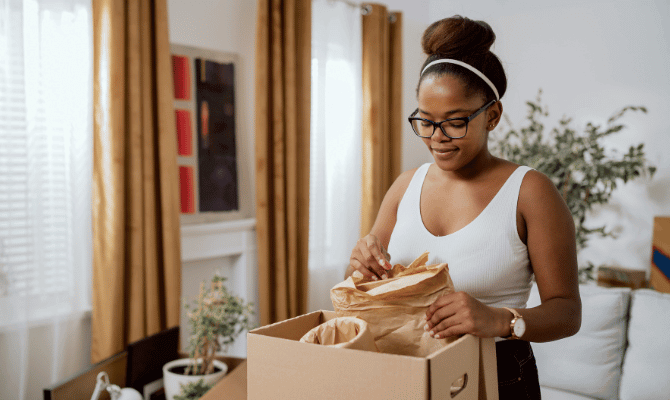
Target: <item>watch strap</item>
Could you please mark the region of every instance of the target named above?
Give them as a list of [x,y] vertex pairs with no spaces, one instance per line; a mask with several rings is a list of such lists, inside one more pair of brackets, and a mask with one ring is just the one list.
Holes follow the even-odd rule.
[[503,339],[513,340],[517,340],[520,339],[514,332],[514,328],[517,320],[522,319],[522,316],[514,309],[506,307],[501,307],[506,310],[507,310],[513,314],[513,318],[511,322],[510,323],[510,335],[503,337]]

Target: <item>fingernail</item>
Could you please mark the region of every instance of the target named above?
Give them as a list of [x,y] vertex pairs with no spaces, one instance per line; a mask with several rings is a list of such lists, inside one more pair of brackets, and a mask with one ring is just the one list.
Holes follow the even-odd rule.
[[373,276],[372,279],[376,281],[378,280],[378,277],[377,276]]
[[382,277],[382,279],[386,279],[389,277],[385,274],[383,274]]
[[434,336],[434,338],[439,339],[440,337],[440,335],[438,334]]
[[424,326],[424,330],[427,331],[428,331],[429,328],[427,324]]
[[431,336],[434,336],[434,331],[431,330],[429,333]]
[[386,266],[385,265],[385,262],[383,258],[380,258],[378,261],[379,265],[382,267]]

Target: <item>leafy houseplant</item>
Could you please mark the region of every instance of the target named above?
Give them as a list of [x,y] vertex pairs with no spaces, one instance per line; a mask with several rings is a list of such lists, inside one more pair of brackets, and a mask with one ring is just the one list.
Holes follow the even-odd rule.
[[216,274],[212,279],[208,289],[203,281],[201,285],[199,295],[194,304],[185,303],[185,308],[189,310],[188,317],[192,332],[189,345],[189,355],[193,362],[186,370],[186,374],[201,375],[211,373],[214,369],[213,361],[217,352],[232,344],[236,338],[241,332],[252,328],[250,321],[253,312],[251,303],[246,303],[240,298],[230,293],[224,283],[226,278]]
[[246,303],[240,298],[230,293],[225,284],[225,278],[216,274],[209,284],[201,283],[199,294],[192,304],[185,302],[184,306],[187,311],[191,333],[189,344],[189,358],[175,360],[168,363],[163,367],[164,383],[167,400],[175,400],[179,398],[194,399],[199,397],[198,393],[203,393],[225,375],[227,368],[226,364],[216,359],[216,354],[231,344],[242,331],[253,328],[250,320],[253,312],[251,303]]
[[201,398],[208,390],[212,388],[212,385],[206,384],[202,378],[198,382],[191,382],[183,386],[182,387],[182,393],[174,397],[174,400],[196,400]]
[[[549,116],[546,106],[541,105],[541,89],[535,101],[528,101],[527,124],[519,129],[514,129],[510,121],[506,118],[507,126],[501,138],[493,141],[492,152],[510,161],[531,167],[547,175],[556,186],[569,207],[575,222],[577,246],[578,251],[585,248],[590,236],[596,234],[602,237],[614,237],[614,233],[605,226],[591,227],[586,223],[588,213],[599,205],[607,204],[619,181],[627,182],[641,176],[653,176],[656,168],[647,163],[643,143],[630,147],[627,153],[619,154],[607,151],[602,143],[603,139],[626,128],[619,120],[628,111],[648,112],[645,107],[628,106],[614,113],[603,127],[588,121],[582,133],[578,133],[573,126],[571,118],[563,117],[558,122],[558,126],[553,128],[546,134],[542,119]],[[580,281],[593,279],[594,265],[588,261],[587,266],[580,268]]]

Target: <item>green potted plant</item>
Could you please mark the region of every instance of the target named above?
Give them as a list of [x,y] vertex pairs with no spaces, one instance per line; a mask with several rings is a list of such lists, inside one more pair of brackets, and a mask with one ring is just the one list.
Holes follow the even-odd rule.
[[183,388],[190,392],[195,384],[201,392],[203,387],[211,387],[226,374],[228,368],[226,364],[216,359],[217,353],[224,350],[244,331],[252,328],[251,319],[253,312],[251,303],[246,303],[239,297],[232,294],[225,285],[226,278],[216,274],[208,285],[201,283],[199,295],[191,304],[185,301],[185,308],[188,312],[189,325],[191,329],[191,334],[189,342],[189,358],[175,360],[168,363],[163,367],[164,383],[167,400],[175,400],[175,395],[184,395]]
[[[620,154],[606,149],[602,143],[603,139],[620,131],[626,127],[619,120],[629,111],[647,113],[646,108],[641,106],[628,106],[614,113],[603,126],[591,122],[587,122],[582,134],[573,127],[572,118],[564,117],[558,121],[558,126],[553,128],[546,134],[542,120],[550,115],[545,107],[541,103],[541,89],[535,101],[526,102],[529,108],[525,126],[515,130],[508,118],[501,134],[491,136],[491,152],[516,163],[529,166],[547,175],[557,187],[569,207],[575,222],[577,246],[578,251],[586,247],[589,237],[595,234],[604,237],[614,237],[614,233],[605,226],[589,226],[587,219],[588,213],[598,206],[608,203],[614,190],[620,182],[626,183],[641,176],[652,177],[656,169],[647,162],[643,143],[631,146],[626,153]],[[580,282],[594,279],[594,264],[588,261],[585,266],[580,266]]]
[[201,398],[208,390],[212,388],[212,385],[205,384],[204,379],[197,380],[199,381],[189,383],[183,386],[182,385],[182,390],[180,395],[175,396],[174,400],[196,400]]

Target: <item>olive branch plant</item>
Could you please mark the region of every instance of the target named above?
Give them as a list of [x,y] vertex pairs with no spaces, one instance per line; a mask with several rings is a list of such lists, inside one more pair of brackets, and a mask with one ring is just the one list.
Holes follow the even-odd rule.
[[191,305],[185,301],[184,306],[188,313],[189,324],[191,328],[191,334],[189,344],[189,356],[192,360],[185,372],[186,375],[204,375],[215,371],[213,362],[217,353],[233,343],[237,336],[245,330],[253,328],[250,318],[254,315],[252,303],[247,303],[239,297],[232,294],[225,285],[226,278],[216,274],[211,280],[209,287],[202,281],[198,297]]
[[191,382],[181,386],[182,390],[180,394],[174,397],[174,400],[198,400],[208,392],[213,386],[204,382],[204,379],[201,379],[195,382]]
[[[588,224],[588,214],[598,207],[608,203],[612,194],[620,182],[624,183],[642,176],[653,177],[657,168],[649,164],[646,158],[643,143],[631,146],[626,153],[621,154],[615,151],[608,151],[602,143],[605,138],[621,131],[627,127],[619,120],[628,112],[648,112],[644,106],[627,106],[615,112],[604,125],[587,122],[583,132],[578,132],[571,118],[564,116],[558,122],[558,126],[551,128],[547,133],[543,122],[549,115],[547,108],[541,101],[542,90],[540,89],[535,101],[527,101],[528,111],[524,125],[515,129],[506,114],[502,133],[496,138],[491,135],[492,153],[515,163],[531,167],[543,173],[551,179],[564,199],[575,221],[577,251],[585,248],[590,237],[597,235],[601,237],[617,237],[606,225],[593,227]],[[580,266],[579,271],[580,282],[593,280],[595,267],[592,262],[587,262],[585,266]]]

